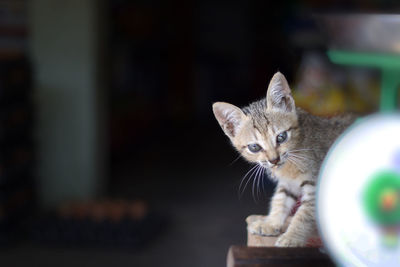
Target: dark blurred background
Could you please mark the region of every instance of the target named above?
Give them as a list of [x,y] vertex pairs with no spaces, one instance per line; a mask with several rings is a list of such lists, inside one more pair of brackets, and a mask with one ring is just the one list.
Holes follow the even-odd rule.
[[362,113],[376,110],[378,103],[379,76],[372,70],[335,66],[326,58],[327,40],[314,19],[314,14],[338,12],[365,12],[396,11],[396,1],[265,1],[259,0],[233,1],[187,1],[72,0],[64,1],[42,0],[0,0],[0,266],[223,266],[229,245],[246,243],[245,217],[251,214],[266,214],[273,185],[265,179],[264,188],[258,195],[251,181],[242,196],[238,196],[240,180],[251,167],[237,156],[215,120],[210,108],[214,101],[224,101],[243,106],[264,96],[270,78],[278,70],[285,74],[293,89],[297,104],[316,114],[329,115],[348,110]]

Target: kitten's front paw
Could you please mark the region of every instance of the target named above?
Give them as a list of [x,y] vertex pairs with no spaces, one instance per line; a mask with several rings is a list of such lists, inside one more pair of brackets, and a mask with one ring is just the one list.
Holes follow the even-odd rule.
[[272,223],[268,221],[262,220],[258,220],[249,224],[248,229],[250,233],[255,234],[266,236],[278,236],[281,232],[281,227]]
[[302,238],[297,237],[293,235],[287,233],[283,233],[278,239],[275,244],[276,247],[304,247],[306,244],[307,240],[305,240]]

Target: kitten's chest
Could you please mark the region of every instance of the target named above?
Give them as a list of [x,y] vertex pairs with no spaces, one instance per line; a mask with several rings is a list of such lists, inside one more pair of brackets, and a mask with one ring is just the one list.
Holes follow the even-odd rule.
[[312,177],[311,174],[305,173],[307,174],[302,174],[295,177],[296,178],[282,176],[277,179],[279,185],[284,187],[288,190],[294,194],[299,197],[304,193],[302,185],[304,181],[312,181]]
[[281,177],[278,181],[279,185],[282,186],[298,197],[300,197],[302,193],[301,187],[300,186],[300,182],[299,182],[296,180],[290,179],[286,179]]

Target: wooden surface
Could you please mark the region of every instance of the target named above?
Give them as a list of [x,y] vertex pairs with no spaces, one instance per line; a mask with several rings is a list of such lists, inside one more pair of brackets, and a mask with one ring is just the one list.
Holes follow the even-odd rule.
[[320,251],[318,248],[291,248],[261,247],[231,246],[228,252],[227,259],[227,267],[247,267],[256,266],[258,267],[267,266],[335,266],[328,256]]

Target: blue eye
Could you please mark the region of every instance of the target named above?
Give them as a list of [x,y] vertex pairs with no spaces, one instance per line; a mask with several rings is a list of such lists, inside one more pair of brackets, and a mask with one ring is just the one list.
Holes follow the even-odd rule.
[[277,144],[280,144],[286,141],[287,137],[287,132],[285,131],[281,133],[276,137],[276,140]]
[[249,143],[248,148],[251,152],[255,153],[259,152],[262,148],[260,145],[253,143],[255,144],[250,144]]

